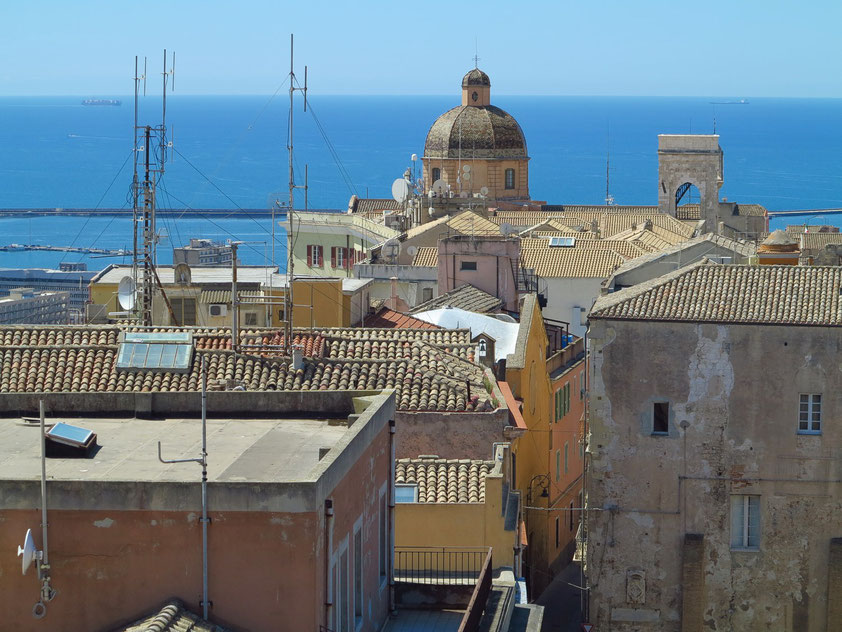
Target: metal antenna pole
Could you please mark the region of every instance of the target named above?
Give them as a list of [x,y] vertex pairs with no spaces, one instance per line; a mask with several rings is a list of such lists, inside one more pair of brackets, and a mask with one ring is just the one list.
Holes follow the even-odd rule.
[[293,246],[294,248],[293,229],[294,192],[293,145],[293,138],[294,128],[293,124],[294,70],[294,37],[291,33],[290,40],[289,104],[288,133],[288,159],[289,197],[287,213],[287,268],[286,272],[287,284],[285,295],[287,299],[285,307],[285,335],[284,342],[287,350],[291,349],[291,340],[293,328],[293,289],[294,269]]
[[206,430],[207,416],[207,376],[205,366],[205,355],[202,354],[201,368],[202,376],[201,410],[202,414],[202,508],[202,538],[203,560],[203,595],[202,599],[203,617],[207,621],[209,604],[208,597],[208,543],[207,534],[208,520],[207,511],[208,507],[207,496],[207,434]]
[[132,276],[135,288],[137,288],[138,276],[138,209],[139,193],[138,170],[138,112],[139,84],[140,78],[138,74],[138,57],[135,55],[134,96],[134,118],[133,141],[133,182],[132,186],[133,202],[133,247]]
[[232,350],[235,354],[238,348],[239,328],[238,318],[239,306],[237,283],[237,254],[238,242],[231,242],[232,258],[232,284],[231,289],[232,297],[232,337],[231,344]]

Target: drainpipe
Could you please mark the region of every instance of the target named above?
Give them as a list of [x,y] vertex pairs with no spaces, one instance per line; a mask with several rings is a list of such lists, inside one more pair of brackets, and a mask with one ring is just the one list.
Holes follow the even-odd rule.
[[389,589],[389,609],[393,614],[396,610],[395,597],[394,562],[395,536],[395,522],[394,518],[395,512],[395,434],[396,428],[394,418],[389,421],[389,441],[390,463],[389,470],[390,474],[389,485],[389,508],[388,513],[389,539],[389,560],[388,567]]
[[330,625],[330,612],[333,604],[332,593],[329,589],[330,585],[330,563],[332,547],[332,529],[334,513],[333,503],[333,499],[325,499],[324,504],[324,511],[325,523],[324,527],[325,563],[325,584],[324,625],[325,629],[329,629]]
[[205,369],[205,356],[203,353],[201,366],[202,376],[201,411],[202,417],[202,481],[201,485],[202,503],[202,523],[203,589],[202,603],[203,609],[203,618],[207,621],[209,604],[208,593],[208,544],[207,529],[209,520],[207,513],[208,509],[207,490],[207,447],[206,434],[207,412],[207,377]]
[[46,613],[45,601],[51,601],[57,593],[50,585],[51,578],[48,551],[48,532],[46,482],[46,446],[45,423],[45,406],[44,401],[40,399],[39,404],[40,419],[41,467],[41,501],[42,517],[41,521],[43,549],[41,553],[41,558],[38,564],[38,574],[42,584],[40,599],[33,608],[32,613],[35,619],[42,619]]

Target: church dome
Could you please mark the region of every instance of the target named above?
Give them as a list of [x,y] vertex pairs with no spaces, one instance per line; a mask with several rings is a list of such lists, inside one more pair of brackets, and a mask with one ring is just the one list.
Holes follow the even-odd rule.
[[467,73],[463,78],[461,87],[466,88],[470,86],[489,86],[491,85],[489,76],[484,72],[475,67]]
[[[495,106],[463,106],[456,107],[441,115],[432,125],[427,136],[424,154],[425,158],[455,158],[470,159],[527,159],[527,149],[524,135],[518,123],[510,114]],[[472,73],[479,73],[488,80],[487,75],[475,69],[466,75],[465,82]]]

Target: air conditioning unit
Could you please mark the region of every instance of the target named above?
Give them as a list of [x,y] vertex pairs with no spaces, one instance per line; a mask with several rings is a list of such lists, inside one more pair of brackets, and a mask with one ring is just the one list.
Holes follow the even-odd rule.
[[210,316],[215,317],[223,317],[227,315],[227,304],[211,304],[209,307],[209,312]]

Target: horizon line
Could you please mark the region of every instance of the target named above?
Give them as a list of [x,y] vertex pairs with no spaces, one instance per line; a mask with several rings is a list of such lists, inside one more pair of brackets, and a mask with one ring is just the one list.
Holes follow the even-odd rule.
[[[645,95],[635,94],[576,94],[518,93],[498,92],[497,96],[510,97],[568,98],[638,98],[642,99],[653,98],[698,99],[801,99],[828,100],[842,100],[842,95],[835,96],[771,95],[690,95],[656,94]],[[87,93],[24,94],[0,94],[0,98],[109,98],[134,99],[134,94],[101,93],[94,97]],[[452,93],[441,94],[437,93],[315,93],[319,97],[430,97],[455,98]],[[191,92],[187,93],[168,93],[168,99],[184,96],[197,97],[260,97],[265,98],[278,96],[270,93],[251,92],[247,93],[218,93]],[[151,98],[161,97],[159,94],[149,94]]]

